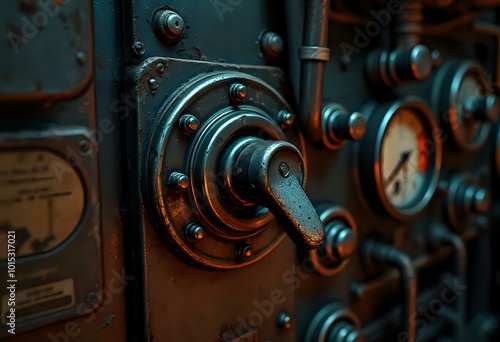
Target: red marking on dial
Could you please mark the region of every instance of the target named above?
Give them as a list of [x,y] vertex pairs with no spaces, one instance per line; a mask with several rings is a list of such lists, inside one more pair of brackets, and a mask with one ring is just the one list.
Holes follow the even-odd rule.
[[422,133],[418,135],[417,139],[418,161],[418,170],[423,173],[425,173],[428,169],[429,159],[430,147],[427,139],[425,134],[423,133]]

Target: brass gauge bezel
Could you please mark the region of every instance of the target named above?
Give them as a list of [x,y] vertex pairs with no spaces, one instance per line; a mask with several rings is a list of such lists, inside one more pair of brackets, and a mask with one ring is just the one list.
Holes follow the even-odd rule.
[[[368,130],[358,149],[358,162],[360,183],[368,203],[377,212],[391,216],[402,221],[412,220],[422,212],[433,197],[438,181],[441,167],[442,149],[438,126],[430,110],[424,102],[416,98],[407,98],[391,103],[375,104],[363,112],[369,113],[367,126]],[[410,110],[418,116],[428,136],[432,138],[432,144],[429,154],[429,165],[425,179],[425,185],[416,199],[409,204],[401,207],[393,206],[388,199],[383,187],[383,182],[381,178],[381,148],[388,127],[391,122],[402,110]]]

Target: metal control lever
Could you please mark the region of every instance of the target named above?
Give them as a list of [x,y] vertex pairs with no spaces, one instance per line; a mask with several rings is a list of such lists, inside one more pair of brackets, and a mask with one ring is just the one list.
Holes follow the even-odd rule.
[[223,170],[227,172],[232,172],[234,189],[229,190],[235,192],[238,197],[246,201],[266,207],[270,210],[295,244],[302,248],[313,249],[321,244],[325,236],[325,230],[322,222],[303,189],[305,177],[305,165],[301,154],[297,148],[288,142],[280,141],[269,141],[254,137],[245,137],[235,143],[227,156],[233,160],[225,165],[230,165],[231,170]]

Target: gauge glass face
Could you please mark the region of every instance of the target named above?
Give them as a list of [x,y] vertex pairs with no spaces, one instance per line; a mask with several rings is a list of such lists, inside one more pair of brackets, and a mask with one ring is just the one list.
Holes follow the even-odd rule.
[[[83,185],[78,174],[65,160],[50,152],[41,150],[1,152],[0,177],[0,246],[6,246],[9,232],[15,232],[15,242],[16,256],[19,257],[42,253],[51,250],[68,238],[78,225],[84,209],[84,192]],[[0,251],[0,260],[7,258],[7,247]]]
[[483,97],[484,95],[480,85],[477,79],[471,76],[467,76],[462,79],[457,93],[456,116],[456,122],[450,122],[451,126],[456,126],[457,131],[465,142],[473,144],[480,133],[481,127],[481,122],[470,117],[463,107],[463,105],[469,97]]
[[430,159],[429,146],[430,137],[423,124],[420,118],[414,111],[403,109],[395,113],[387,125],[381,145],[380,160],[381,184],[385,195],[389,203],[396,209],[406,208],[418,201],[425,192],[427,185],[427,174],[430,169],[429,160]]

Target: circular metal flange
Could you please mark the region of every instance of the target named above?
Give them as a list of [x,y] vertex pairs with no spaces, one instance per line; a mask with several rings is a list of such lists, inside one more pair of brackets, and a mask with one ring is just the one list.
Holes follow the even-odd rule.
[[[346,266],[350,259],[350,257],[342,260],[334,261],[330,259],[326,250],[325,242],[321,246],[314,250],[308,250],[305,256],[310,259],[313,266],[316,271],[323,276],[328,277],[334,276],[342,270]],[[323,205],[319,205],[316,209],[325,227],[327,227],[330,222],[337,221],[342,222],[345,226],[351,229],[357,237],[357,228],[355,220],[347,210],[339,206]]]
[[[292,112],[290,107],[279,93],[265,82],[253,76],[239,72],[219,71],[199,76],[182,87],[169,98],[161,109],[153,133],[146,165],[145,198],[156,230],[172,250],[187,262],[204,269],[232,269],[246,266],[259,260],[273,250],[284,239],[284,232],[271,213],[265,208],[246,202],[231,191],[232,175],[220,171],[226,169],[226,160],[231,159],[226,154],[236,150],[233,145],[245,137],[256,137],[266,140],[285,140],[297,146],[304,156],[304,140],[295,126],[284,130],[280,127],[278,115],[282,111]],[[188,113],[200,121],[196,131],[186,135],[179,127],[179,119]],[[190,183],[181,191],[169,187],[169,177],[175,172],[187,175]],[[230,89],[233,84],[243,84],[246,88],[247,93],[240,103],[234,103],[230,97]],[[193,239],[185,230],[193,222],[204,229],[203,239]],[[241,245],[250,246],[252,253],[241,257]]]
[[361,323],[355,314],[350,310],[339,303],[333,303],[327,305],[317,312],[311,321],[307,329],[304,342],[329,342],[328,336],[337,323],[347,322],[352,324],[356,329],[361,329]]
[[[456,231],[463,231],[471,222],[472,216],[476,213],[484,213],[488,209],[490,202],[489,193],[481,187],[480,183],[476,178],[469,174],[459,174],[452,177],[449,183],[446,196],[443,199],[443,210],[447,221]],[[475,194],[477,190],[484,192],[484,194],[480,197],[478,206],[480,208],[473,208],[474,206]],[[469,190],[473,190],[475,193],[473,193]]]
[[[408,221],[413,219],[423,211],[434,195],[439,178],[442,156],[441,138],[437,124],[430,110],[424,102],[417,98],[410,97],[392,103],[378,104],[372,103],[367,105],[363,112],[369,114],[367,127],[374,128],[368,130],[358,146],[357,158],[359,182],[370,206],[381,213],[389,215],[401,221]],[[424,186],[422,186],[419,195],[410,203],[402,207],[397,207],[391,204],[384,190],[380,158],[381,158],[381,146],[390,122],[401,111],[411,111],[418,116],[428,136],[428,158],[429,163]]]
[[452,136],[452,146],[457,149],[465,151],[474,151],[480,148],[484,143],[487,138],[490,131],[491,125],[488,121],[467,118],[465,102],[470,98],[484,98],[492,93],[487,75],[482,66],[475,62],[471,61],[460,61],[452,60],[443,65],[437,74],[432,89],[432,105],[437,111],[441,124],[448,134]]

